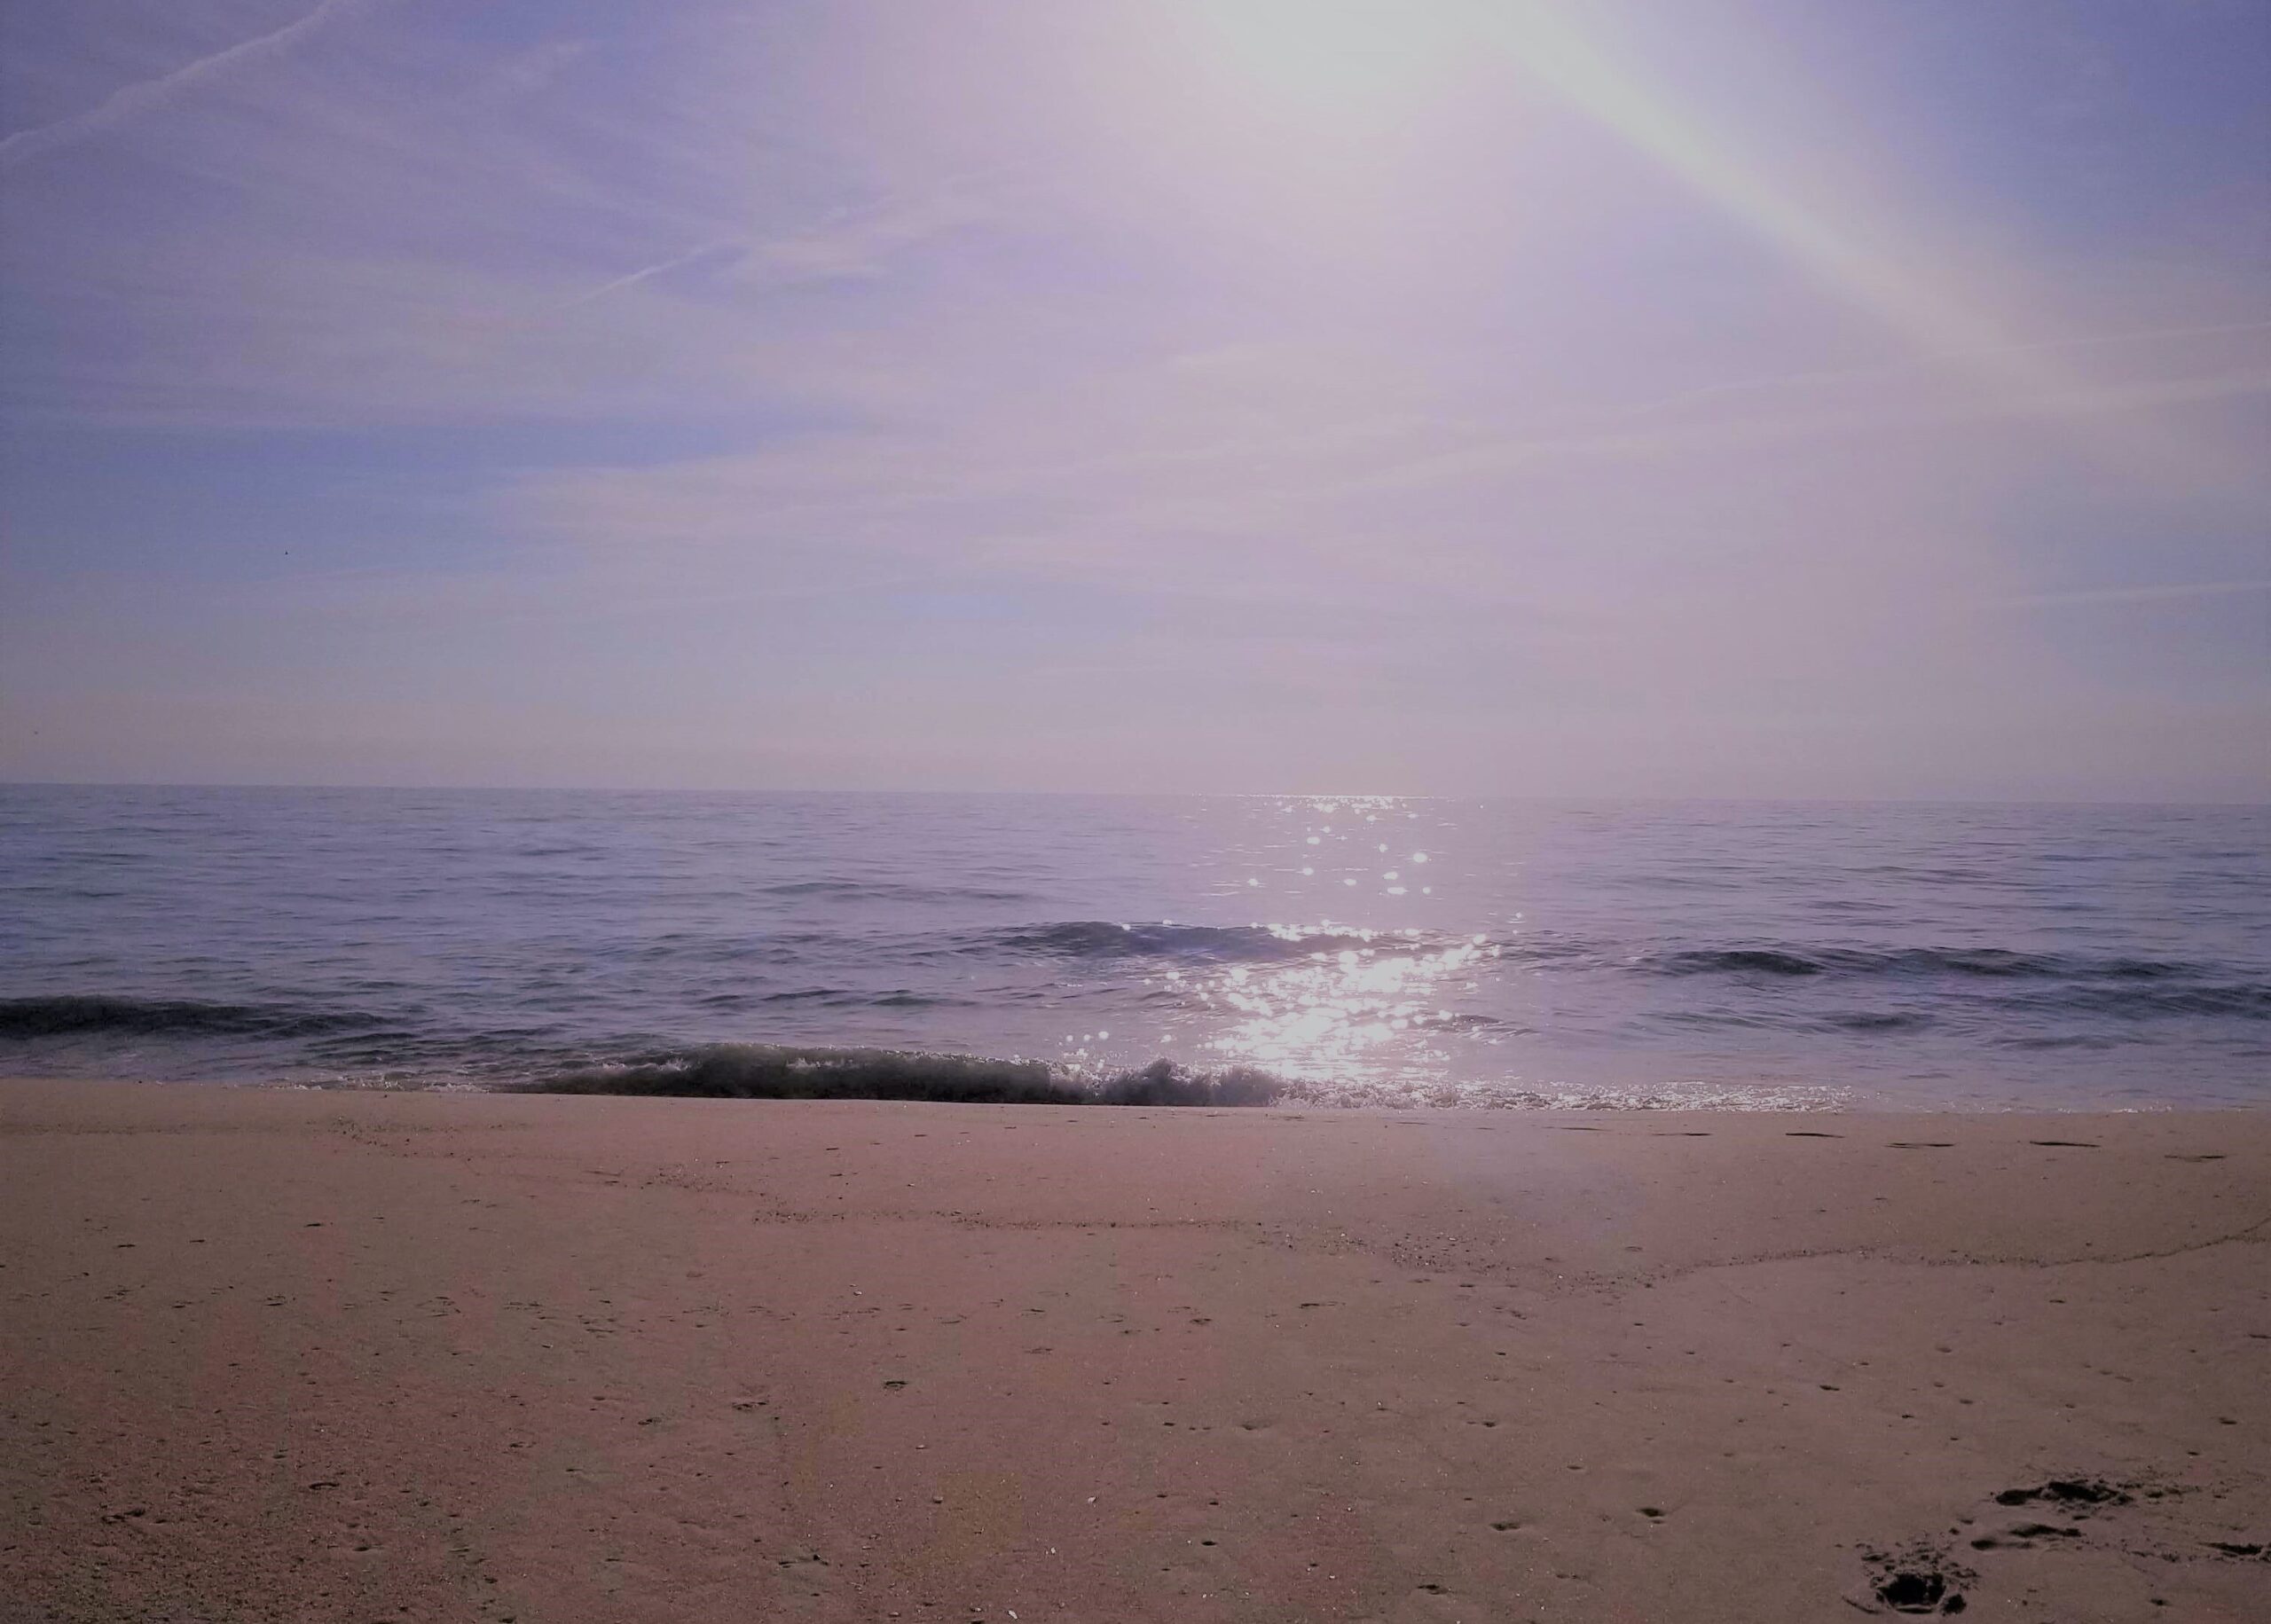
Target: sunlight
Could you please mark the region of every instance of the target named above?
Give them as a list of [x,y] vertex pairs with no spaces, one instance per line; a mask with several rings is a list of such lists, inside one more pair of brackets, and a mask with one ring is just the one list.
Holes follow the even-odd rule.
[[1475,977],[1502,953],[1485,935],[1441,945],[1418,932],[1354,930],[1324,924],[1269,927],[1280,939],[1296,942],[1318,935],[1356,936],[1358,942],[1279,964],[1228,966],[1186,984],[1173,971],[1168,977],[1200,1007],[1228,1022],[1210,1035],[1195,1032],[1201,1047],[1237,1063],[1259,1064],[1280,1075],[1308,1079],[1376,1080],[1443,1062],[1445,1040],[1467,1032],[1472,1023],[1446,1007],[1446,994],[1472,992]]
[[1470,7],[1455,0],[1197,0],[1191,11],[1206,53],[1274,101],[1340,116],[1399,112],[1458,62],[1469,35]]

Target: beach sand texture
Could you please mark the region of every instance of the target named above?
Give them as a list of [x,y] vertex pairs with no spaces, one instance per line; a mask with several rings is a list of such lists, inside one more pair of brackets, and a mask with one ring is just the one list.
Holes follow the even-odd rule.
[[20,1081],[0,1092],[0,1615],[12,1620],[1830,1620],[1908,1609],[1983,1620],[2263,1620],[2271,1609],[2271,1118],[1134,1110],[310,1092]]

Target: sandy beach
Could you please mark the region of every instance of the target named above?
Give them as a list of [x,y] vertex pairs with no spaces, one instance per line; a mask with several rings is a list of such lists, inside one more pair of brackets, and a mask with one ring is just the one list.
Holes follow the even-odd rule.
[[0,1085],[0,1612],[11,1620],[1820,1620],[1905,1610],[1988,1620],[2255,1620],[2271,1612],[2271,1118],[1156,1110],[310,1092],[26,1081]]

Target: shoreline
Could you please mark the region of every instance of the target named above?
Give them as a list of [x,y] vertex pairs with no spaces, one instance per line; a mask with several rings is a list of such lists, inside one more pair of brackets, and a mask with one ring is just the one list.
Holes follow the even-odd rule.
[[[1243,1064],[1191,1071],[1163,1059],[1143,1067],[1066,1071],[1055,1061],[947,1050],[868,1049],[850,1046],[735,1045],[711,1047],[860,1061],[937,1063],[945,1084],[936,1092],[750,1092],[657,1084],[658,1075],[681,1071],[703,1076],[702,1065],[624,1063],[507,1078],[448,1072],[419,1081],[377,1080],[265,1069],[259,1075],[228,1072],[153,1076],[109,1071],[0,1071],[0,1087],[28,1081],[45,1086],[300,1093],[315,1094],[621,1099],[750,1105],[796,1103],[1135,1109],[1371,1117],[1395,1113],[1515,1118],[1544,1116],[1840,1116],[1882,1118],[2259,1117],[2271,1121],[2271,1103],[2188,1096],[2121,1106],[2099,1100],[1949,1102],[1853,1097],[1779,1083],[1781,1093],[1726,1091],[1696,1094],[1524,1091],[1511,1094],[1476,1091],[1459,1102],[1377,1097],[1319,1098],[1300,1093],[1305,1082]],[[958,1093],[955,1085],[966,1077],[1009,1083],[998,1094]],[[1023,1087],[1027,1078],[1046,1075],[1048,1092]],[[1698,1079],[1686,1087],[1703,1090],[1718,1087]]]
[[1816,1619],[1961,1594],[1970,1618],[2257,1617],[2271,1595],[2271,1112],[1982,1112],[971,1105],[28,1080],[0,1083],[0,1375],[7,1383],[0,1578],[28,1619],[380,1617],[530,1619]]

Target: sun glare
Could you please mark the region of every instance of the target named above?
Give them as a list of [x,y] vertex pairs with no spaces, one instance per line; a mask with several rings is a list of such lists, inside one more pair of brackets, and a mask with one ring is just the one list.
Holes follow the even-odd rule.
[[1381,113],[1416,97],[1458,63],[1468,12],[1465,0],[1196,0],[1192,9],[1209,55],[1261,92],[1290,104],[1345,114]]

